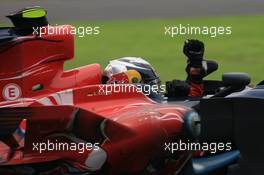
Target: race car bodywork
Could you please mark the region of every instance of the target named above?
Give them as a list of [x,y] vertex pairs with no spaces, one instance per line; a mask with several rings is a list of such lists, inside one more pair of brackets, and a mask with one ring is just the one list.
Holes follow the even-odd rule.
[[[190,109],[181,106],[165,105],[156,104],[147,98],[142,94],[114,94],[106,96],[97,94],[99,89],[98,86],[90,86],[83,88],[78,88],[71,91],[68,90],[49,95],[31,102],[30,107],[1,108],[1,132],[2,144],[8,145],[2,147],[1,162],[2,166],[13,165],[41,163],[62,160],[83,172],[93,172],[109,170],[113,174],[139,173],[144,171],[153,162],[168,159],[169,157],[176,162],[173,163],[174,168],[170,169],[171,172],[176,171],[188,158],[188,152],[184,152],[174,156],[164,150],[164,143],[172,141],[175,139],[184,138],[183,121],[184,117]],[[89,149],[82,150],[66,148],[54,148],[54,144],[59,144],[61,143],[70,145],[84,143],[89,144]],[[26,122],[25,133],[24,138],[20,139],[16,136],[16,132],[21,122]],[[169,163],[167,163],[167,168],[163,167],[168,172]],[[52,142],[53,147],[48,149]],[[72,106],[68,102],[73,102]]]
[[262,131],[264,120],[263,116],[264,114],[263,108],[264,104],[264,89],[263,82],[252,88],[248,88],[240,92],[229,95],[225,98],[203,99],[200,104],[201,125],[202,127],[200,141],[205,140],[210,143],[215,142],[232,142],[233,144],[240,152],[238,163],[233,169],[229,171],[229,174],[236,175],[257,174],[255,175],[263,174],[263,148],[264,144],[262,139],[263,135]]

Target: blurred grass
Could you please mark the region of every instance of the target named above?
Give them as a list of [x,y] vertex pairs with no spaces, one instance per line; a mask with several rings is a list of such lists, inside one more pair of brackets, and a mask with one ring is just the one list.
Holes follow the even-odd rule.
[[[185,69],[186,59],[182,52],[183,41],[188,38],[196,38],[205,42],[206,48],[205,57],[209,59],[215,59],[219,64],[219,70],[207,78],[214,79],[220,79],[223,72],[227,72],[240,71],[249,73],[252,78],[252,82],[256,83],[263,79],[264,65],[264,37],[263,33],[264,23],[264,16],[258,15],[256,16],[237,16],[215,17],[190,17],[170,19],[133,20],[115,21],[101,21],[97,22],[87,21],[74,21],[66,23],[76,26],[100,26],[101,35],[86,36],[82,38],[75,36],[75,59],[66,63],[65,68],[68,69],[92,63],[100,63],[102,70],[109,60],[125,56],[137,56],[142,57],[149,61],[156,69],[160,75],[163,82],[176,78],[181,79],[185,78]],[[213,38],[208,35],[189,35],[177,36],[173,38],[164,35],[164,26],[177,26],[180,24],[185,25],[190,24],[190,26],[232,26],[232,35],[223,35]],[[65,24],[61,22],[57,24]]]
[[[252,82],[256,83],[263,79],[264,65],[264,37],[263,33],[264,23],[264,16],[228,16],[226,17],[207,17],[185,18],[166,19],[144,20],[116,21],[87,22],[83,21],[74,22],[70,23],[75,26],[100,26],[100,35],[87,36],[82,38],[75,36],[75,59],[67,63],[65,67],[67,69],[91,63],[100,63],[103,69],[109,60],[125,56],[139,56],[144,58],[150,62],[156,69],[159,73],[163,82],[174,78],[185,79],[185,69],[186,60],[182,52],[183,41],[188,38],[195,38],[200,39],[206,43],[206,51],[205,56],[209,59],[215,59],[220,65],[219,70],[207,78],[220,79],[223,72],[241,71],[249,73],[252,77]],[[185,35],[172,38],[164,34],[165,31],[164,26],[177,26],[180,24],[185,25],[190,24],[190,26],[232,26],[232,35],[223,35],[213,38],[208,35]]]

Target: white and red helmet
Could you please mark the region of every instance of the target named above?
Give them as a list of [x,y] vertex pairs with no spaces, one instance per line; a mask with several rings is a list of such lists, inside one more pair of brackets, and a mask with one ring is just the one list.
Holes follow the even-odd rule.
[[111,60],[107,66],[106,67],[103,73],[103,83],[111,84],[115,83],[119,84],[124,83],[136,83],[149,84],[151,85],[160,83],[160,79],[154,68],[150,65],[150,63],[143,59],[138,57],[125,57],[114,60]]

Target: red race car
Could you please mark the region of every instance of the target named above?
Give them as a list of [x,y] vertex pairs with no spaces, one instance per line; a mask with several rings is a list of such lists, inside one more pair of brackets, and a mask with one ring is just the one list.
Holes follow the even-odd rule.
[[[48,25],[45,10],[39,7],[35,7],[22,10],[8,16],[16,27],[0,28],[0,88],[1,92],[0,99],[0,175],[60,175],[79,174],[134,175],[153,175],[190,174],[188,166],[192,161],[193,151],[186,149],[180,149],[178,143],[186,143],[195,142],[200,132],[200,118],[196,111],[183,105],[175,104],[164,104],[156,102],[155,98],[149,98],[152,94],[144,94],[144,90],[139,91],[138,85],[132,84],[143,80],[150,85],[159,85],[159,79],[150,79],[150,73],[144,71],[149,69],[155,77],[155,71],[149,68],[148,63],[138,58],[124,58],[110,64],[111,68],[107,67],[103,74],[98,64],[93,64],[67,71],[63,70],[64,62],[73,58],[74,54],[74,38],[71,25],[53,26]],[[225,155],[225,160],[233,162],[238,153],[232,153],[232,155]],[[141,74],[134,70],[138,63],[144,65]],[[114,65],[121,62],[126,66],[113,69]],[[195,168],[204,169],[198,161]],[[121,78],[123,83],[118,84],[114,83]],[[48,32],[51,27],[56,32],[50,33]],[[107,79],[110,74],[115,76]],[[205,171],[195,171],[199,174]],[[153,96],[160,96],[159,92]],[[207,163],[212,161],[208,158]]]
[[[39,36],[38,32],[48,28],[45,12],[42,8],[36,7],[22,10],[9,16],[16,27],[0,29],[0,55],[1,59],[0,88],[2,92],[0,96],[0,174],[16,175],[51,174],[110,174],[114,175],[123,174],[170,174],[181,171],[186,162],[190,159],[192,153],[188,151],[176,151],[169,143],[181,140],[188,140],[187,127],[196,135],[199,131],[199,115],[191,109],[180,105],[168,105],[155,102],[141,92],[133,85],[102,84],[102,76],[99,64],[93,64],[67,71],[62,70],[65,61],[73,58],[74,52],[74,37],[70,32],[51,34],[46,34]],[[54,27],[59,30],[71,31],[72,26],[67,25]],[[187,117],[194,123],[189,123],[190,126],[186,127],[184,121]],[[115,90],[122,87],[122,91]]]

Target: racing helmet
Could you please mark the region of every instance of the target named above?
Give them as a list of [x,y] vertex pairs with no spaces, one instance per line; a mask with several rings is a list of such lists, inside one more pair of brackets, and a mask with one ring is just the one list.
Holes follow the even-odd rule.
[[124,84],[131,83],[139,83],[152,85],[161,83],[160,82],[160,80],[159,76],[149,62],[139,57],[124,57],[119,59],[111,60],[109,63],[106,67],[103,73],[102,82],[107,84],[111,84],[118,83],[116,84],[126,83]]

